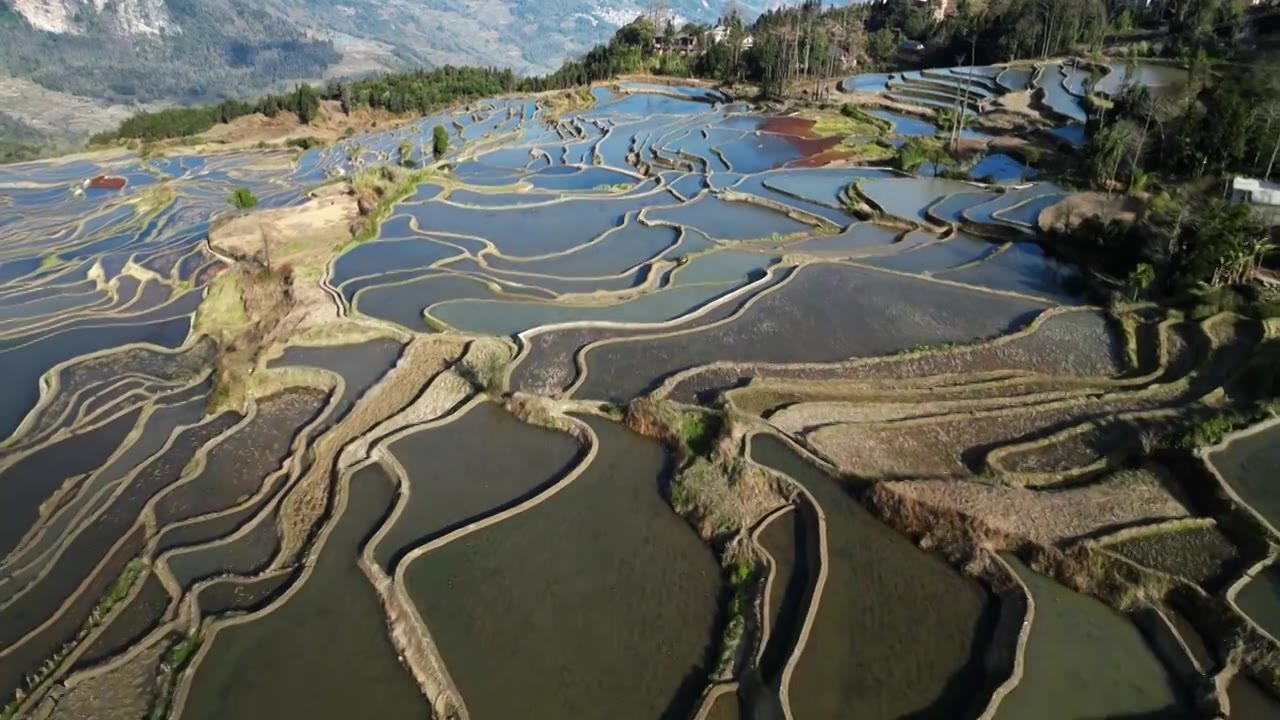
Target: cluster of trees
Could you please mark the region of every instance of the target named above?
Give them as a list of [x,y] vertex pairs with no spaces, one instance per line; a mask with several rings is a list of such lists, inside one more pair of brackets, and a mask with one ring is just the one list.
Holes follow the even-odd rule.
[[1244,67],[1225,67],[1219,74],[1212,71],[1203,52],[1190,63],[1186,83],[1178,92],[1157,96],[1141,85],[1125,87],[1110,109],[1102,109],[1092,123],[1092,134],[1086,155],[1088,177],[1096,186],[1143,189],[1151,177],[1180,178],[1241,174],[1271,178],[1280,159],[1280,66],[1263,64]]
[[1248,3],[1243,0],[1154,0],[1146,5],[1118,0],[956,0],[955,11],[939,21],[933,16],[931,4],[908,0],[891,0],[870,4],[864,27],[869,36],[878,33],[895,33],[896,37],[920,40],[925,44],[924,62],[929,65],[953,65],[959,61],[986,64],[1012,60],[1101,50],[1108,39],[1132,31],[1161,31],[1168,54],[1186,56],[1202,49],[1221,54],[1229,52],[1249,28]]
[[1134,298],[1145,291],[1177,296],[1202,286],[1218,287],[1246,282],[1273,248],[1269,232],[1257,220],[1248,204],[1233,204],[1217,198],[1197,204],[1194,198],[1163,193],[1154,197],[1143,217],[1135,222],[1112,221],[1106,222],[1094,217],[1071,229],[1051,232],[1056,245],[1090,266],[1126,283]]
[[249,114],[260,113],[273,117],[282,112],[291,112],[307,125],[319,116],[322,99],[339,101],[347,114],[359,109],[381,109],[396,113],[412,112],[426,114],[446,105],[521,89],[522,84],[510,70],[500,69],[445,66],[437,69],[384,75],[372,78],[328,83],[323,89],[302,83],[289,93],[265,96],[254,101],[230,100],[211,106],[187,107],[140,113],[127,120],[115,131],[99,134],[90,140],[94,143],[104,143],[124,139],[156,140],[194,135],[209,129],[218,123],[226,123]]

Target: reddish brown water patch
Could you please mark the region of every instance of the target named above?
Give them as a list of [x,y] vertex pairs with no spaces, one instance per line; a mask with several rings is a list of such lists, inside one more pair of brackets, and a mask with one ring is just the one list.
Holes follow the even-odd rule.
[[821,166],[838,159],[842,159],[849,156],[849,152],[833,150],[842,143],[840,137],[818,137],[813,134],[814,120],[796,117],[771,117],[766,119],[761,127],[762,131],[778,134],[784,137],[800,152],[802,157],[790,165],[805,167]]
[[89,180],[87,184],[88,188],[94,189],[121,190],[126,186],[127,182],[126,178],[115,176],[99,175]]

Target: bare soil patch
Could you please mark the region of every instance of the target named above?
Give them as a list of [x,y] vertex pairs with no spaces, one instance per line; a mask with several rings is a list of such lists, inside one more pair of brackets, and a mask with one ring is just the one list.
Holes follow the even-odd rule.
[[876,496],[889,496],[955,511],[976,519],[994,531],[1045,545],[1060,545],[1107,530],[1189,516],[1191,512],[1168,490],[1169,476],[1163,468],[1152,465],[1141,469],[1120,472],[1103,481],[1085,486],[1058,490],[1032,490],[987,483],[956,480],[899,481],[880,483],[872,493]]
[[1119,221],[1129,224],[1135,222],[1145,210],[1145,201],[1125,194],[1109,195],[1099,192],[1082,192],[1069,194],[1063,201],[1042,211],[1038,224],[1042,231],[1059,231],[1072,228],[1089,218],[1098,218],[1104,222]]

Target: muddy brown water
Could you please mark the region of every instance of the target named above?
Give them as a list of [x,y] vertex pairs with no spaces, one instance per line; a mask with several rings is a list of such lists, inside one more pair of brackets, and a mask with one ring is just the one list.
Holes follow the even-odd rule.
[[544,502],[510,518],[425,553],[408,566],[405,582],[430,629],[473,718],[553,717],[684,718],[690,713],[704,685],[710,656],[716,644],[717,607],[721,584],[716,559],[684,520],[674,514],[659,493],[670,469],[666,455],[657,444],[612,423],[594,418],[586,420],[600,438],[599,455],[580,477]]
[[168,558],[167,562],[180,586],[189,589],[198,581],[229,574],[250,575],[259,570],[264,569],[274,556],[279,546],[276,524],[276,513],[269,512],[237,537],[196,548],[180,550]]
[[223,510],[256,493],[270,475],[279,469],[291,450],[296,434],[322,411],[328,399],[327,393],[313,390],[299,390],[281,393],[258,401],[257,414],[231,436],[209,450],[205,455],[205,465],[199,475],[174,488],[157,502],[155,512],[159,527]]
[[1003,698],[996,716],[999,720],[1108,718],[1132,716],[1170,718],[1187,717],[1183,697],[1172,676],[1153,653],[1138,628],[1130,620],[1094,598],[1074,592],[1043,575],[1035,572],[1011,555],[1004,556],[1030,590],[1034,605],[1034,617],[1026,649],[1023,678],[1010,694]]
[[772,522],[760,536],[760,543],[774,560],[775,568],[768,599],[769,633],[759,662],[759,670],[765,683],[776,687],[782,671],[795,648],[797,638],[812,600],[813,589],[817,579],[818,563],[816,536],[817,518],[810,504],[802,501],[798,507]]
[[883,354],[918,345],[966,341],[998,334],[1020,325],[1041,307],[1035,303],[839,264],[820,263],[801,267],[792,281],[759,300],[741,316],[717,327],[672,337],[616,343],[590,349],[583,357],[588,369],[587,378],[574,396],[622,402],[653,387],[660,379],[676,371],[709,362],[732,360],[747,362],[820,362]]
[[219,630],[201,662],[194,668],[189,694],[180,718],[187,720],[310,718],[316,720],[376,717],[387,720],[430,717],[428,705],[408,671],[398,661],[386,627],[379,598],[356,563],[362,546],[391,508],[396,490],[392,481],[376,466],[370,466],[350,477],[348,503],[320,550],[315,568],[296,593],[257,618]]
[[250,612],[264,607],[296,578],[297,572],[266,575],[248,581],[238,578],[231,578],[214,581],[202,587],[196,594],[196,601],[203,615],[207,617],[236,612]]
[[789,682],[789,698],[794,718],[957,718],[984,701],[982,657],[994,626],[996,602],[981,585],[963,576],[940,558],[915,548],[909,541],[875,519],[851,494],[850,489],[803,459],[782,442],[770,436],[754,436],[750,453],[753,460],[788,475],[812,493],[827,521],[828,575],[810,634]]
[[418,431],[393,442],[389,449],[408,474],[410,489],[407,503],[399,518],[374,550],[378,563],[390,571],[405,552],[447,532],[518,503],[554,483],[575,466],[581,454],[580,446],[571,436],[521,422],[494,403],[482,403],[446,425]]
[[1230,707],[1230,719],[1235,720],[1271,720],[1280,716],[1280,700],[1270,695],[1251,679],[1242,675],[1237,675],[1229,684],[1227,694]]
[[122,652],[143,638],[160,623],[173,599],[155,574],[149,572],[142,582],[142,586],[137,595],[111,620],[103,631],[88,647],[76,664],[81,667],[87,667]]

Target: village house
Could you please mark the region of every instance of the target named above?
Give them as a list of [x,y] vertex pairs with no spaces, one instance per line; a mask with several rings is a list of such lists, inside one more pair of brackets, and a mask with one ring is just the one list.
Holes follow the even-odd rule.
[[1253,206],[1255,216],[1263,223],[1270,226],[1280,225],[1280,184],[1254,178],[1236,177],[1232,180],[1230,201],[1234,204],[1241,203],[1247,203]]
[[[722,25],[718,25],[710,31],[710,38],[712,43],[717,44],[727,39],[730,32],[729,28]],[[745,50],[754,47],[754,38],[749,33],[740,40],[740,47]]]
[[675,52],[684,56],[695,54],[699,51],[699,42],[696,35],[682,34],[673,38],[668,48],[666,38],[659,36],[654,38],[654,51],[663,54],[670,52]]

